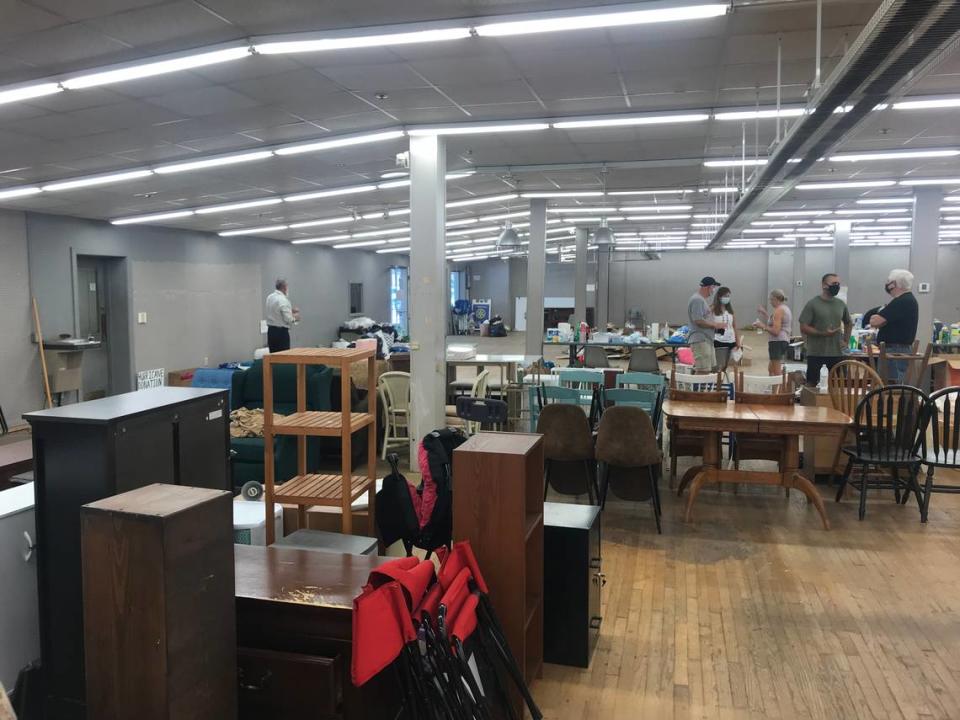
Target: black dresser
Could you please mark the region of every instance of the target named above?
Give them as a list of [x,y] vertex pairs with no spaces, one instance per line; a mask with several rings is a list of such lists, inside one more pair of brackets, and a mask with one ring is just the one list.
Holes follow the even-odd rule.
[[601,569],[600,508],[596,506],[546,502],[544,506],[544,661],[552,663],[580,667],[588,667],[593,650],[599,637],[601,620],[601,590],[605,582]]
[[26,414],[24,418],[32,425],[36,505],[38,582],[40,609],[41,652],[44,720],[73,720],[85,717],[85,706],[80,514],[83,505],[136,488],[161,483],[229,490],[229,413],[226,390],[161,387]]

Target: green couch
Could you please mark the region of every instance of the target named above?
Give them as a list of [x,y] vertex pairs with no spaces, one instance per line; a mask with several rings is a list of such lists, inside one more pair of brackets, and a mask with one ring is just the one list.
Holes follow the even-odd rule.
[[[264,438],[231,438],[231,448],[235,454],[233,458],[233,485],[239,487],[251,480],[263,483],[264,477]],[[232,376],[231,399],[231,410],[242,408],[255,409],[264,407],[262,361],[257,359],[248,370],[238,370]],[[330,411],[332,369],[321,364],[306,367],[306,389],[307,411]],[[296,366],[291,364],[273,365],[274,412],[284,415],[296,412]],[[297,474],[296,436],[279,436],[275,438],[274,452],[275,482],[282,483]],[[320,438],[307,438],[307,471],[315,471],[319,466],[322,455]]]

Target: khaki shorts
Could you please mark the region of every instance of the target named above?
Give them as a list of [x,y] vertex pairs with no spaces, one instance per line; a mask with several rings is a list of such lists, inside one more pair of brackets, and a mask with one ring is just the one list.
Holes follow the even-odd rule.
[[709,341],[693,342],[691,348],[693,352],[695,361],[695,370],[705,372],[712,372],[716,366],[716,356],[713,342]]

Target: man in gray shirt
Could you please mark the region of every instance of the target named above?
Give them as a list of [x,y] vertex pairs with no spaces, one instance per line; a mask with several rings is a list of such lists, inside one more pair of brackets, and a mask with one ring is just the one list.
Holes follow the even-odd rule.
[[714,316],[708,300],[716,291],[721,283],[711,276],[706,276],[701,281],[699,290],[690,299],[688,305],[688,322],[689,332],[687,340],[693,352],[695,361],[695,371],[706,373],[713,372],[716,368],[716,361],[714,345],[715,331],[726,329],[726,324],[713,321]]

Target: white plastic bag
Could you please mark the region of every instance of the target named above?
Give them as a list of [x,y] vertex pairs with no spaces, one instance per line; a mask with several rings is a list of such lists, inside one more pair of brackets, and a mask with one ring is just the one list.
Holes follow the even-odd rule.
[[730,357],[731,361],[735,363],[739,363],[743,357],[743,349],[738,347],[734,347],[730,353]]

